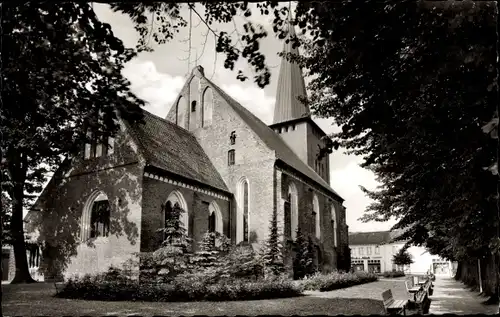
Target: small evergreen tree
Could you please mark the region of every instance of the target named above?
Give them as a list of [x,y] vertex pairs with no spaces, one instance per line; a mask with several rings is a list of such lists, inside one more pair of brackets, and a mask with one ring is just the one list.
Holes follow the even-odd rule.
[[226,264],[225,257],[231,248],[231,242],[226,236],[217,232],[205,232],[203,239],[199,242],[200,250],[189,256],[189,270],[183,275],[188,276],[195,276],[193,275],[202,276],[203,280],[214,282],[220,279],[223,275]]
[[314,260],[316,256],[316,249],[311,237],[309,235],[307,242],[307,259],[305,271],[307,276],[314,275],[317,271],[317,267]]
[[229,239],[225,236],[217,232],[206,232],[204,236],[199,245],[201,250],[197,252],[191,257],[191,264],[200,268],[211,268],[218,267],[220,264],[222,256],[226,255],[230,251],[231,243]]
[[284,262],[283,249],[278,228],[277,214],[274,211],[270,223],[270,233],[262,251],[262,258],[263,264],[265,268],[266,275],[279,276],[285,272],[285,266]]
[[187,231],[181,223],[181,216],[185,211],[176,204],[171,210],[167,212],[166,205],[162,204],[161,208],[165,217],[165,228],[158,230],[163,233],[164,239],[160,248],[153,252],[152,257],[152,262],[157,275],[166,275],[167,279],[171,278],[188,269],[188,260],[187,256],[191,251],[191,240],[187,235]]
[[307,272],[307,268],[311,265],[312,260],[309,256],[308,247],[308,242],[303,235],[299,227],[296,232],[295,249],[295,256],[293,262],[294,279],[301,279],[306,276]]

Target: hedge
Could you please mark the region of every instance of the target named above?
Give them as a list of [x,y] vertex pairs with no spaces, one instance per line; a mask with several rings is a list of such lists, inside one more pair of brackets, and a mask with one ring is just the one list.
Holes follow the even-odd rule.
[[310,277],[303,279],[300,283],[302,287],[306,290],[318,290],[322,292],[327,291],[344,288],[356,285],[363,284],[379,280],[377,274],[360,271],[361,272],[349,273],[345,273],[335,272],[327,274],[316,274]]

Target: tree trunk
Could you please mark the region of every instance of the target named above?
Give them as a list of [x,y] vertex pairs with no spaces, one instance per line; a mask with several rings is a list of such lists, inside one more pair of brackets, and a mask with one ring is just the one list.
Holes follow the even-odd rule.
[[[14,277],[10,284],[31,283],[37,282],[30,276],[26,251],[24,233],[23,216],[24,184],[25,174],[19,173],[11,173],[11,177],[13,178],[14,187],[11,192],[12,194],[12,214],[11,225],[15,263],[16,268]],[[20,172],[23,168],[19,168]]]

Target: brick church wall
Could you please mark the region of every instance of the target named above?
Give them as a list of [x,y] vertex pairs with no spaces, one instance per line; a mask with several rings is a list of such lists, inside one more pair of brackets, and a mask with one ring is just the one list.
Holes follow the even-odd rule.
[[[267,237],[269,224],[274,204],[274,187],[273,189],[275,154],[267,146],[222,97],[218,95],[216,91],[212,89],[213,97],[212,119],[210,124],[202,126],[201,122],[202,118],[199,111],[194,114],[190,122],[189,126],[193,128],[191,132],[196,136],[205,152],[220,174],[230,191],[236,195],[238,184],[244,176],[249,180],[249,191],[250,213],[249,217],[250,229],[249,233],[250,242],[263,241]],[[232,207],[231,238],[234,243],[236,240],[236,201],[233,202]],[[201,78],[199,88],[198,100],[202,100],[201,95],[209,85],[205,79]],[[231,149],[235,150],[235,165],[228,166],[228,153]],[[189,79],[179,94],[185,98],[189,98]],[[175,102],[167,116],[167,120],[175,122]],[[230,145],[230,134],[234,131],[236,135],[235,145]],[[193,124],[192,120],[199,120],[199,124]],[[199,102],[199,108],[203,107],[203,103]],[[200,74],[195,72],[196,76],[201,77]]]
[[[297,189],[298,195],[298,225],[305,236],[310,236],[319,248],[321,261],[320,267],[322,271],[329,272],[335,269],[339,268],[339,259],[342,255],[341,250],[345,247],[346,243],[345,208],[337,201],[318,192],[312,187],[282,172],[281,177],[281,198],[287,197],[289,185],[292,181]],[[320,210],[321,234],[321,239],[318,240],[315,236],[314,218],[312,213],[313,209],[313,193],[317,194]],[[331,222],[331,209],[332,203],[337,213],[337,239],[338,247],[334,246],[334,231]],[[291,257],[294,253],[288,250]],[[290,263],[290,258],[286,261]],[[288,263],[288,266],[292,265]]]
[[193,245],[196,250],[197,244],[208,230],[208,223],[209,211],[208,206],[212,201],[216,202],[222,215],[223,225],[223,231],[227,236],[229,232],[230,207],[230,202],[213,196],[157,180],[145,177],[144,179],[143,198],[143,207],[141,245],[141,252],[149,252],[153,251],[159,247],[161,243],[161,233],[156,230],[163,228],[164,219],[161,210],[161,205],[165,203],[170,195],[174,190],[178,190],[183,196],[188,206],[189,224],[189,236],[195,239]]
[[[45,270],[45,279],[60,278],[62,274],[66,277],[88,273],[94,273],[106,270],[111,265],[121,265],[134,252],[138,252],[141,228],[142,183],[143,163],[138,161],[135,146],[128,135],[124,134],[122,126],[122,131],[115,139],[114,153],[110,155],[84,160],[79,159],[75,160],[70,170],[58,171],[58,175],[53,178],[40,198],[38,207],[42,210],[28,225],[31,230],[37,229],[40,233],[40,240],[44,242],[41,267]],[[108,237],[100,237],[91,240],[89,244],[80,242],[81,218],[85,206],[96,191],[100,191],[106,194],[111,206],[110,233]]]

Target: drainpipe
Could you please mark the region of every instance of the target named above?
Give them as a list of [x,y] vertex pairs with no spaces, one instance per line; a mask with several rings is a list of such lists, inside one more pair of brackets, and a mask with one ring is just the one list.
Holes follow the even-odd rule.
[[479,285],[480,293],[483,293],[482,281],[481,272],[481,268],[480,261],[479,257],[477,261],[478,263],[478,267],[479,281]]

